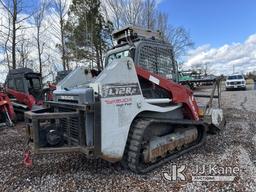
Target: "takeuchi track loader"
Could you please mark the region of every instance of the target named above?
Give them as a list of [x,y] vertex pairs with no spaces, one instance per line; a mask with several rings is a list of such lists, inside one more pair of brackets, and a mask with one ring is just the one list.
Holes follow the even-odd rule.
[[61,81],[54,92],[54,100],[45,102],[47,108],[25,113],[27,128],[27,136],[35,153],[81,152],[89,156],[101,158],[111,162],[120,161],[134,172],[144,173],[203,144],[208,132],[215,132],[223,125],[224,119],[220,105],[216,108],[212,108],[212,100],[219,96],[214,95],[215,89],[220,93],[219,80],[215,79],[214,89],[209,97],[208,105],[203,108],[199,108],[192,91],[178,83],[178,71],[173,58],[172,46],[162,40],[159,33],[134,27],[127,27],[114,33],[113,37],[118,43],[106,54],[104,70],[98,74],[84,67],[77,68]]
[[34,109],[41,108],[43,104],[43,101],[46,100],[52,96],[52,92],[50,88],[43,88],[42,79],[42,77],[40,73],[35,73],[32,69],[28,68],[20,68],[16,69],[11,69],[7,75],[5,83],[5,92],[10,98],[13,106],[16,113],[20,113],[22,114],[26,111],[32,110]]

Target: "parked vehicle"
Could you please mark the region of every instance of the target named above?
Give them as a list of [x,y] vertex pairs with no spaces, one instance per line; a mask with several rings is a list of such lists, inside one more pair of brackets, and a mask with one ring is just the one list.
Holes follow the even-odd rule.
[[[106,54],[105,69],[95,77],[95,72],[84,67],[77,68],[58,84],[54,94],[54,101],[46,102],[48,108],[25,113],[27,125],[27,140],[33,142],[34,153],[81,152],[88,156],[98,157],[111,162],[120,161],[134,172],[145,173],[201,145],[206,139],[207,133],[217,131],[224,123],[223,112],[220,108],[220,101],[217,109],[211,106],[216,84],[211,95],[206,97],[210,98],[208,105],[200,110],[192,91],[182,85],[178,84],[178,73],[173,56],[172,47],[169,43],[163,41],[159,33],[134,27],[128,27],[112,34],[118,44]],[[172,79],[168,79],[171,75]]]
[[194,79],[195,78],[191,76],[191,72],[187,73],[189,72],[180,71],[178,72],[179,76],[179,83],[191,89],[194,89],[196,85],[195,84],[193,81]]
[[227,76],[226,83],[225,81],[226,90],[228,90],[241,89],[246,90],[246,81],[243,75],[239,74],[232,74],[234,75]]
[[21,119],[22,117],[24,112],[27,111],[38,108],[42,108],[43,101],[47,98],[53,98],[49,96],[52,94],[51,89],[47,88],[43,88],[42,81],[42,77],[40,73],[35,73],[32,69],[26,68],[17,68],[19,69],[14,69],[10,70],[6,78],[5,87],[5,91],[9,98],[10,98],[16,114],[18,113],[21,114]]

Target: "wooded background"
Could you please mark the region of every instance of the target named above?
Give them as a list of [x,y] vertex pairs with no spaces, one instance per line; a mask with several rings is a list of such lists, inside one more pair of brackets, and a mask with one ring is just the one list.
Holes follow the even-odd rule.
[[187,30],[180,26],[171,26],[167,13],[157,10],[157,0],[62,0],[40,0],[35,4],[31,4],[24,0],[0,0],[0,82],[4,82],[5,76],[9,69],[14,69],[22,67],[28,67],[40,72],[45,80],[53,80],[57,71],[73,69],[78,66],[85,65],[91,68],[95,68],[102,69],[105,54],[115,43],[111,37],[112,32],[127,25],[133,25],[150,29],[156,31],[160,31],[163,35],[164,39],[172,44],[176,59],[180,60],[188,48],[194,45]]

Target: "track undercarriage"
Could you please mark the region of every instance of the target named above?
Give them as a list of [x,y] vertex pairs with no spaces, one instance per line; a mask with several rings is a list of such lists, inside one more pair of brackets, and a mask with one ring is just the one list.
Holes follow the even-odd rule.
[[[205,141],[207,131],[205,123],[196,122],[188,120],[167,120],[147,118],[140,118],[135,120],[130,131],[125,154],[123,161],[127,164],[129,168],[135,172],[140,173],[145,173],[191,150],[201,145]],[[157,134],[151,129],[158,129]],[[166,133],[163,135],[161,135],[161,130]],[[148,132],[152,132],[149,135]]]

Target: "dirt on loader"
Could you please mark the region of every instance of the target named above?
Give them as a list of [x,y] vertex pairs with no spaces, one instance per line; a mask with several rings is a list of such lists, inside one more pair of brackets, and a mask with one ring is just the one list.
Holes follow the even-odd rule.
[[[256,91],[249,87],[247,91],[222,91],[222,105],[227,122],[226,125],[220,133],[216,135],[209,135],[205,143],[200,147],[164,165],[145,175],[139,175],[123,168],[119,163],[113,164],[107,162],[99,159],[87,159],[84,155],[75,153],[69,154],[54,154],[36,155],[32,154],[33,162],[33,167],[24,167],[22,162],[25,143],[25,127],[24,123],[19,123],[13,128],[0,129],[0,191],[109,191],[228,191],[256,191]],[[198,91],[208,93],[209,89],[205,88]],[[231,178],[234,181],[226,181]],[[177,177],[175,177],[174,172],[176,172]],[[221,181],[212,181],[214,180],[223,180]]]

